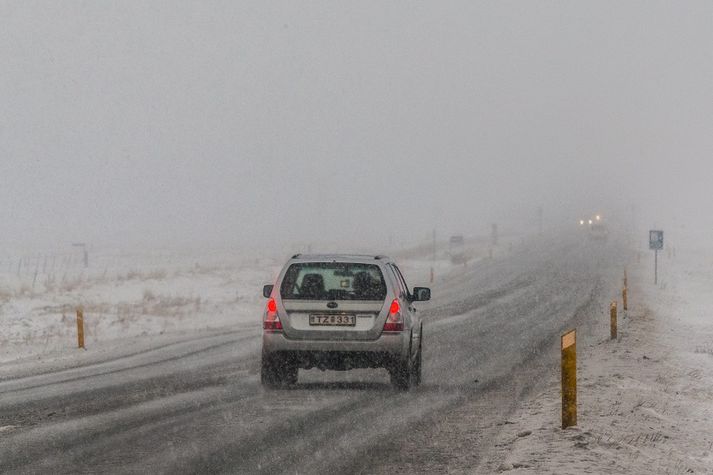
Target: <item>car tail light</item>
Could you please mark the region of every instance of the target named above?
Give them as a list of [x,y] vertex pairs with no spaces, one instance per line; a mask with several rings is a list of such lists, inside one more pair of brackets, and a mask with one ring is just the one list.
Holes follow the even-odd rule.
[[267,303],[266,309],[263,321],[263,329],[268,330],[282,330],[282,325],[278,315],[276,302],[274,298],[270,298]]
[[385,322],[383,330],[386,331],[403,331],[404,327],[404,323],[403,318],[400,312],[401,308],[398,299],[394,299],[391,304],[389,309],[389,313]]

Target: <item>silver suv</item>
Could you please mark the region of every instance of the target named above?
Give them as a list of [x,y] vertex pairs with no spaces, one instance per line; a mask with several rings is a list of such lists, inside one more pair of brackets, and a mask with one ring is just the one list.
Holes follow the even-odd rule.
[[344,370],[359,368],[387,368],[393,385],[403,390],[419,384],[421,380],[423,327],[412,303],[430,300],[430,288],[416,287],[410,291],[402,274],[392,259],[383,256],[345,255],[298,255],[290,259],[279,274],[275,285],[265,285],[263,295],[268,299],[263,317],[263,334],[261,380],[264,385],[274,387],[296,384],[299,369]]

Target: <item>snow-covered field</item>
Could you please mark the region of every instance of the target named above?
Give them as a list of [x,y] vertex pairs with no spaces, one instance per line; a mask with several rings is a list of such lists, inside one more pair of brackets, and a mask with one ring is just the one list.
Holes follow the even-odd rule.
[[[232,325],[247,325],[255,321],[255,309],[260,307],[262,283],[272,279],[282,263],[274,257],[248,257],[239,253],[223,252],[196,254],[164,252],[125,253],[107,251],[92,253],[89,268],[85,269],[81,257],[76,255],[27,258],[29,271],[17,270],[19,266],[5,267],[0,275],[0,362],[28,355],[40,355],[76,347],[76,306],[84,306],[86,345],[89,350],[110,341],[132,337],[158,335],[171,332],[214,328]],[[17,258],[8,261],[19,262]]]
[[[230,251],[194,252],[158,251],[129,253],[109,250],[90,252],[89,268],[85,268],[82,254],[78,251],[61,253],[9,254],[0,257],[0,363],[27,357],[35,359],[62,359],[77,357],[76,307],[84,307],[86,353],[81,357],[90,359],[92,353],[138,344],[144,347],[161,339],[221,328],[259,327],[264,300],[261,291],[263,284],[272,283],[290,253],[286,252],[258,256],[246,252]],[[434,262],[428,245],[404,250],[393,250],[389,253],[399,261],[411,285],[428,285],[432,266],[436,279],[459,268],[450,264],[446,248],[441,248]],[[488,254],[485,245],[477,243],[468,246],[472,263]],[[503,245],[494,252],[508,252]]]
[[603,323],[595,326],[595,334],[580,338],[578,346],[578,426],[564,430],[559,429],[560,405],[559,373],[553,375],[545,390],[536,394],[512,417],[497,444],[497,457],[502,461],[499,470],[511,473],[620,473],[643,474],[713,473],[713,291],[713,250],[693,246],[677,250],[675,257],[667,252],[660,253],[660,278],[658,287],[653,284],[653,257],[649,251],[642,251],[640,263],[630,273],[630,310],[619,326],[619,341],[608,340],[605,308],[599,316]]

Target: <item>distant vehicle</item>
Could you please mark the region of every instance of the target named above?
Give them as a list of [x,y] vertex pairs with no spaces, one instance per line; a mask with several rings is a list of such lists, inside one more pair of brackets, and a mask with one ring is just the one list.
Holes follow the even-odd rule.
[[[599,240],[606,240],[608,237],[608,230],[601,215],[597,214],[597,215],[590,219],[586,221],[582,219],[579,221],[580,227],[584,229],[588,229],[588,235],[590,239]],[[586,224],[588,227],[584,228]]]
[[409,289],[401,272],[394,261],[384,256],[342,255],[297,255],[289,260],[280,273],[275,284],[263,286],[263,295],[268,299],[263,316],[263,330],[261,376],[261,383],[269,388],[297,384],[299,369],[344,370],[359,368],[386,368],[395,387],[404,390],[421,383],[423,325],[413,306],[413,302],[430,300],[430,289],[423,287]]
[[452,235],[449,240],[449,253],[452,264],[462,264],[466,262],[465,246],[464,241],[464,237],[461,235]]
[[605,224],[600,222],[596,222],[590,225],[589,234],[590,238],[597,240],[606,240],[608,237],[608,230]]

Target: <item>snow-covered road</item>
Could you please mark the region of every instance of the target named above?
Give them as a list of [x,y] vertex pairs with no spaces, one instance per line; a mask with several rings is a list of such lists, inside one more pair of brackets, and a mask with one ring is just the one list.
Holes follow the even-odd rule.
[[166,337],[149,346],[119,348],[92,361],[70,362],[55,371],[29,363],[3,374],[0,384],[0,471],[22,473],[43,471],[56,473],[97,472],[191,473],[200,472],[253,473],[425,473],[466,472],[485,467],[495,439],[508,416],[542,379],[560,368],[554,355],[560,331],[576,323],[586,341],[589,316],[599,311],[613,290],[628,253],[614,242],[592,244],[573,236],[537,239],[493,260],[485,260],[440,280],[433,287],[433,301],[422,309],[426,317],[424,348],[424,385],[405,394],[392,390],[385,370],[339,372],[302,371],[299,384],[290,390],[264,390],[258,382],[260,330],[254,326],[199,332],[194,336]]

